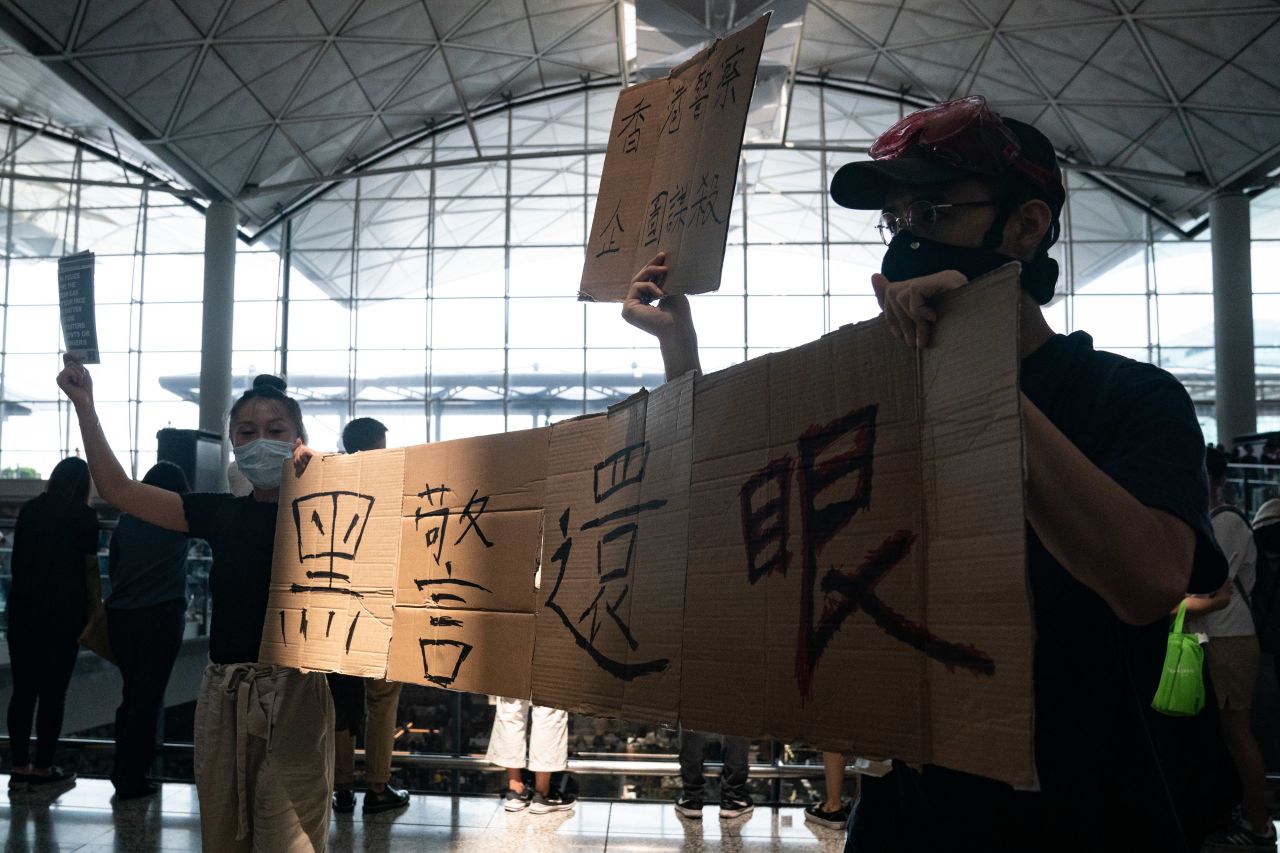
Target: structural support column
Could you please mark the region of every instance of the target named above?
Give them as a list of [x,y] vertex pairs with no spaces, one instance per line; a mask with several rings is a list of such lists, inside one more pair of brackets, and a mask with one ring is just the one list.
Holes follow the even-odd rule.
[[1230,448],[1234,436],[1256,432],[1256,399],[1254,332],[1252,308],[1250,213],[1248,197],[1238,192],[1227,192],[1214,197],[1210,205],[1210,215],[1214,304],[1216,415],[1219,443]]
[[[220,435],[225,435],[224,419],[231,400],[231,375],[234,298],[234,275],[237,229],[237,216],[233,204],[225,201],[211,202],[206,214],[204,265],[204,294],[201,353],[199,418],[200,429]],[[223,443],[221,472],[226,470],[227,448]]]

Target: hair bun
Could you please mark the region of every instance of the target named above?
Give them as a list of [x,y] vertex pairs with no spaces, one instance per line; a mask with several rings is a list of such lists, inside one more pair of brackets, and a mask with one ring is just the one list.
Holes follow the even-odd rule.
[[276,391],[283,394],[287,389],[287,384],[282,378],[268,374],[260,374],[253,379],[252,386],[253,390],[267,390]]

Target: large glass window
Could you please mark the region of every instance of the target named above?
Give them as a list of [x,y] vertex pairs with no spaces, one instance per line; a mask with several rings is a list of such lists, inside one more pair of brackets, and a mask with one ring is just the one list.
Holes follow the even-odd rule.
[[[353,180],[334,188],[254,244],[237,248],[232,387],[239,392],[260,372],[285,373],[302,404],[311,444],[322,452],[338,449],[342,427],[353,417],[374,416],[388,425],[391,444],[413,444],[531,427],[595,411],[664,380],[661,359],[652,339],[622,322],[618,305],[578,303],[576,293],[607,137],[612,96],[588,91],[477,120],[483,160],[464,130],[442,132],[380,164],[405,171]],[[104,362],[93,371],[103,426],[127,469],[138,476],[155,460],[156,432],[163,427],[194,428],[198,421],[204,222],[199,207],[142,184],[112,161],[67,140],[0,123],[5,176],[0,178],[0,207],[5,211],[0,329],[0,476],[42,476],[80,444],[73,417],[52,381],[60,360],[56,258],[84,248],[97,252],[98,322]],[[871,213],[839,209],[825,193],[831,173],[857,151],[900,115],[897,104],[815,86],[799,86],[793,97],[786,147],[754,147],[743,153],[719,291],[694,299],[704,370],[717,370],[879,315],[869,281],[884,252]],[[1166,367],[1189,388],[1208,440],[1214,440],[1214,342],[1211,264],[1207,230],[1191,240],[1175,239],[1144,212],[1070,172],[1064,236],[1052,253],[1063,269],[1057,297],[1045,310],[1055,331],[1089,331],[1099,346]],[[1271,192],[1253,200],[1253,264],[1260,429],[1280,429],[1280,197]],[[403,694],[401,747],[421,751],[483,752],[492,711],[482,698],[412,687]],[[572,726],[577,757],[674,752],[673,733],[578,717]],[[817,761],[817,755],[764,743],[753,746],[753,760]],[[661,782],[640,777],[623,783],[617,795],[653,793]]]

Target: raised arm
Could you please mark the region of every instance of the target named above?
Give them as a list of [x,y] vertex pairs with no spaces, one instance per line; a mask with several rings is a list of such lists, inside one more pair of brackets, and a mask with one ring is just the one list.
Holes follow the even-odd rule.
[[658,252],[650,263],[637,272],[632,281],[623,305],[622,315],[628,323],[658,338],[667,380],[678,377],[692,370],[701,371],[696,334],[688,300],[684,295],[666,295],[662,288],[662,282],[669,268],[664,265],[665,252]]
[[94,404],[91,378],[87,369],[68,355],[64,355],[64,368],[57,377],[57,383],[73,404],[76,412],[91,476],[100,495],[119,509],[158,526],[181,532],[189,532],[181,497],[177,493],[133,480],[119,464],[104,435]]

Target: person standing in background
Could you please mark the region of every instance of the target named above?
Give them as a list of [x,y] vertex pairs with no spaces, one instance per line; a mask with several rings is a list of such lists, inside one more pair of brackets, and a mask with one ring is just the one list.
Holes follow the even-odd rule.
[[[105,602],[109,640],[123,680],[122,700],[115,717],[115,761],[111,777],[118,799],[126,800],[155,794],[159,787],[146,777],[155,753],[157,725],[163,706],[165,690],[182,644],[186,610],[186,557],[190,541],[188,534],[164,529],[124,513],[120,518],[109,548],[108,566],[112,589]],[[141,481],[184,496],[189,490],[187,478],[179,466],[162,460],[149,470]]]
[[[330,673],[328,679],[335,705],[334,772],[333,810],[339,813],[349,813],[355,809],[354,780],[354,751],[357,737],[363,724],[365,749],[365,781],[368,788],[363,801],[363,813],[370,814],[398,809],[408,805],[410,796],[407,790],[397,789],[390,784],[392,754],[395,737],[395,728],[401,684],[387,680]],[[342,432],[342,448],[347,453],[385,449],[387,427],[376,419],[365,417],[350,421]]]
[[[11,791],[73,782],[76,774],[52,763],[63,721],[65,698],[79,650],[78,639],[89,619],[88,572],[98,574],[98,514],[88,506],[91,473],[85,461],[74,457],[61,460],[52,470],[46,491],[22,506],[16,523],[7,631],[13,686],[8,712],[8,729],[11,759]],[[37,734],[34,761],[28,744],[34,715]]]

